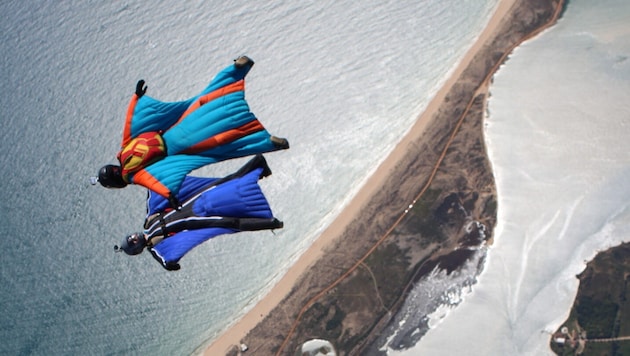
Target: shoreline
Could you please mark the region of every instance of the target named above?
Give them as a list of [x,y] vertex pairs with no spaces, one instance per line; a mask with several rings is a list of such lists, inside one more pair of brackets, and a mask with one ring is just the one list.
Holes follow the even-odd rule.
[[476,54],[480,52],[488,40],[497,34],[500,29],[500,24],[513,7],[515,0],[500,0],[495,9],[488,23],[421,114],[409,131],[401,140],[344,209],[292,266],[288,269],[286,273],[259,302],[238,321],[231,326],[204,348],[203,355],[227,354],[232,347],[240,344],[241,340],[261,321],[290,293],[294,285],[303,274],[322,256],[325,249],[339,239],[351,222],[357,218],[362,210],[383,184],[389,177],[390,173],[402,159],[409,145],[422,141],[426,129],[435,117],[437,112],[445,101],[446,96],[458,80],[464,71],[472,62]]

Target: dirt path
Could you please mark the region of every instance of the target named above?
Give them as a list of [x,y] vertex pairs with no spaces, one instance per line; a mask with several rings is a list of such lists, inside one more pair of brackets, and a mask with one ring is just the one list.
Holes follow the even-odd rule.
[[[409,137],[404,138],[392,154],[392,159],[385,162],[359,195],[339,217],[340,224],[336,224],[320,238],[313,245],[301,260],[287,274],[274,290],[236,325],[206,349],[205,355],[236,354],[228,351],[241,340],[251,347],[251,351],[259,351],[266,354],[288,354],[285,350],[293,350],[298,329],[303,325],[306,312],[315,304],[323,305],[322,299],[329,295],[334,295],[334,291],[342,282],[346,283],[361,266],[367,266],[366,260],[388,239],[394,230],[408,214],[409,210],[425,193],[442,168],[442,179],[453,179],[450,175],[462,173],[465,177],[458,182],[474,181],[477,167],[462,166],[471,150],[453,149],[453,143],[461,145],[465,142],[481,142],[477,129],[464,135],[460,131],[464,119],[475,105],[478,112],[478,125],[483,115],[479,107],[480,100],[485,100],[491,78],[513,48],[540,32],[542,28],[499,29],[497,23],[493,29],[480,38],[474,49],[467,56],[451,79],[437,95],[413,129]],[[347,247],[361,246],[354,254],[350,248],[345,249],[348,255],[346,272],[339,276],[339,268],[332,272],[316,264],[326,247],[337,241],[340,235]],[[517,2],[513,0],[504,0],[502,4],[503,15],[508,15]],[[380,267],[367,270],[371,276],[370,289],[374,289]],[[519,20],[524,18],[535,19],[539,15],[530,11],[520,15]],[[547,25],[553,23],[564,5],[561,0],[553,18]],[[425,249],[424,254],[443,253],[431,247]],[[402,196],[399,201],[406,201],[410,203],[393,206],[392,201]],[[382,307],[383,301],[377,288],[378,308]],[[394,180],[394,187],[384,186],[388,179]],[[356,327],[370,322],[354,320]],[[449,148],[453,150],[450,160],[446,153]],[[378,209],[378,219],[373,216],[373,209]],[[515,42],[519,32],[525,37]],[[352,229],[348,229],[349,224],[359,221]],[[370,226],[361,226],[363,220],[367,220]],[[421,151],[420,156],[412,154],[417,150]],[[480,194],[495,194],[495,192],[480,192]],[[512,47],[503,46],[508,40]],[[339,310],[336,303],[332,311]],[[375,234],[368,237],[365,231]],[[460,184],[452,189],[461,189]],[[531,0],[534,4],[540,0]],[[374,331],[381,326],[374,326]],[[539,1],[548,4],[547,0]]]

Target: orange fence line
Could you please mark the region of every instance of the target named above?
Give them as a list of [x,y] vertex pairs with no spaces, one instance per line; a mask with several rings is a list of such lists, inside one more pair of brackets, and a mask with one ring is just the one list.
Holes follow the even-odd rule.
[[[432,171],[426,184],[413,200],[414,203],[422,197],[432,182],[445,156],[448,149],[452,143],[467,114],[471,108],[478,93],[490,80],[508,55],[518,46],[525,41],[537,35],[556,21],[559,14],[563,6],[564,0],[560,0],[557,8],[553,16],[548,23],[523,38],[518,42],[507,50],[488,73],[486,77],[476,89],[474,94],[461,115]],[[359,267],[386,239],[401,222],[407,213],[407,208],[394,223],[367,252],[364,256],[359,259],[356,263],[341,276],[309,300],[301,309],[292,325],[292,326],[280,347],[276,355],[280,355],[297,327],[302,317],[306,312],[315,302],[340,283]]]

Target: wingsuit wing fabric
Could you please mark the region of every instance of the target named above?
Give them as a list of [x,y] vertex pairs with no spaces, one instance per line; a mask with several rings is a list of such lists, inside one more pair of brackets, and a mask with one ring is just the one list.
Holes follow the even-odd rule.
[[[245,176],[255,170],[260,169],[260,174],[259,179],[269,176],[272,173],[263,155],[257,154],[243,165],[239,170],[229,175],[222,178],[214,178],[186,176],[180,190],[176,196],[179,201],[185,203],[195,195],[209,188],[234,179]],[[152,215],[166,210],[172,208],[169,201],[164,197],[149,190],[147,202],[147,218]]]
[[279,147],[270,140],[271,136],[250,110],[244,94],[245,78],[254,62],[243,66],[230,65],[221,71],[200,94],[188,100],[168,103],[159,101],[148,96],[134,94],[128,108],[121,148],[123,149],[142,133],[159,132],[166,148],[165,158],[148,164],[141,169],[128,175],[129,182],[144,186],[157,193],[166,197],[177,194],[186,175],[197,168],[224,160],[283,149],[288,147]]
[[[177,197],[179,201],[185,201],[191,198],[194,194],[199,192],[202,188],[210,186],[220,180],[216,178],[206,178],[190,176],[186,176]],[[170,202],[162,196],[153,192],[149,191],[147,199],[147,218],[156,213],[163,212],[168,209],[171,209]]]
[[[176,265],[179,260],[192,249],[215,236],[245,231],[277,228],[279,223],[273,216],[270,206],[259,185],[257,180],[271,173],[261,155],[257,156],[236,173],[221,179],[212,178],[186,177],[178,196],[183,202],[183,211],[193,211],[186,219],[191,220],[190,225],[197,224],[204,218],[213,219],[228,219],[233,226],[211,226],[197,229],[186,229],[172,234],[150,248],[152,255],[165,267]],[[147,212],[147,218],[156,213],[168,208],[168,200],[156,194],[149,193]],[[176,222],[181,224],[182,218],[166,220],[163,227],[167,232]],[[144,234],[151,235],[146,229]],[[217,225],[222,224],[217,220]]]
[[218,235],[231,234],[239,231],[227,228],[215,228],[210,228],[184,231],[166,239],[156,246],[150,249],[150,251],[154,258],[164,266],[176,265],[182,257],[190,251],[202,243]]

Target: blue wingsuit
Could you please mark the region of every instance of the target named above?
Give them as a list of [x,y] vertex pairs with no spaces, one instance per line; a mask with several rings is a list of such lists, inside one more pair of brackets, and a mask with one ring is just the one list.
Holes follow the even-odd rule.
[[220,179],[214,178],[186,177],[177,197],[182,203],[180,210],[172,209],[168,200],[158,194],[149,191],[147,202],[147,216],[145,220],[143,235],[147,246],[153,257],[169,270],[179,270],[178,261],[193,248],[213,237],[224,234],[230,234],[242,231],[250,231],[283,228],[283,223],[274,217],[267,200],[258,184],[258,180],[272,173],[262,155],[257,155],[235,173]]

